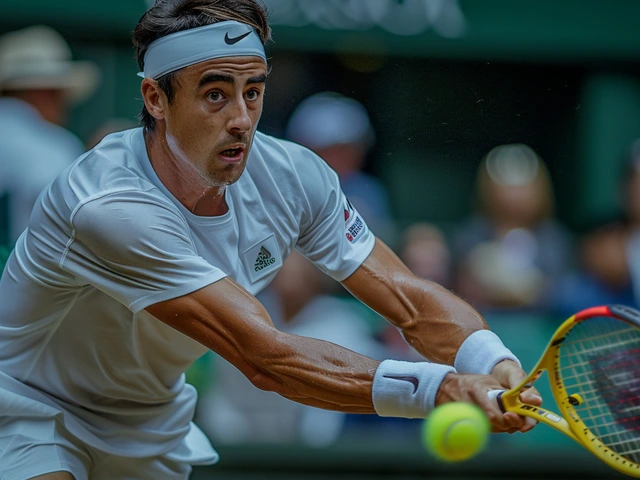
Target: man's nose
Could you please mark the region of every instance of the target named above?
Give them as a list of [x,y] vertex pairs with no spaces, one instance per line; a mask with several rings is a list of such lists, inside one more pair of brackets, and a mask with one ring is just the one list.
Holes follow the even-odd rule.
[[229,121],[228,119],[227,130],[231,133],[244,133],[252,129],[252,121],[244,98],[235,100],[231,107]]

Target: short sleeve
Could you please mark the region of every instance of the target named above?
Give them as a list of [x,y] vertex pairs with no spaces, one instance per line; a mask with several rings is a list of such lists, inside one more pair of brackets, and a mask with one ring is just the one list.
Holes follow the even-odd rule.
[[340,186],[338,175],[320,158],[308,150],[307,155],[298,170],[298,174],[306,201],[300,237],[297,244],[297,249],[325,273],[339,281],[346,279],[364,262],[371,252],[375,243],[375,237],[360,214],[345,196]]
[[210,264],[197,254],[186,220],[173,205],[150,192],[133,191],[115,193],[90,200],[76,209],[72,217],[73,234],[60,263],[61,267],[122,303],[135,313],[153,304],[193,292],[224,277],[225,273]]

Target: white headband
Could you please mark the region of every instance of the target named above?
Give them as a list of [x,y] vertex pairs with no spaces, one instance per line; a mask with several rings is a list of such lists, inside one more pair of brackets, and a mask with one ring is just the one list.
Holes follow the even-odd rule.
[[266,62],[266,56],[264,48],[259,36],[251,26],[237,21],[224,21],[200,27],[185,30],[165,36],[151,43],[144,57],[144,72],[140,72],[137,76],[156,79],[166,74],[203,61],[216,58],[236,56],[259,56]]

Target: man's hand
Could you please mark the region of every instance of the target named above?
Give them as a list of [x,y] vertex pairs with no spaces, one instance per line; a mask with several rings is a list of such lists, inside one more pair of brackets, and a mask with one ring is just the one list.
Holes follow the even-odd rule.
[[[516,363],[510,360],[505,360],[495,365],[491,374],[502,386],[502,388],[508,390],[519,386],[525,379],[527,375]],[[520,394],[520,401],[532,405],[539,406],[543,403],[538,390],[531,386]],[[522,417],[512,412],[507,412],[503,416],[516,417],[524,421],[524,425],[517,430],[524,432],[531,430],[538,423],[534,419],[527,417]],[[515,422],[515,419],[510,421]]]
[[[531,430],[537,422],[511,412],[503,413],[496,402],[488,398],[488,391],[509,388],[509,386],[501,383],[492,375],[469,375],[450,373],[444,379],[436,396],[436,405],[454,401],[471,402],[483,409],[492,425],[492,431],[513,433],[517,431],[525,432]],[[514,379],[519,377],[513,373]],[[539,400],[538,405],[542,402],[538,395]]]

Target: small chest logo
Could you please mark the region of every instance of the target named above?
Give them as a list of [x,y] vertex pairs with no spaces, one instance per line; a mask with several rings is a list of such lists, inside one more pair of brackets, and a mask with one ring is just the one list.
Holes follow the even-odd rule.
[[273,265],[276,261],[276,260],[269,251],[263,246],[261,246],[259,251],[255,262],[254,267],[255,272],[258,272],[269,266]]
[[251,282],[255,283],[264,278],[272,276],[282,267],[283,261],[283,255],[275,239],[275,235],[271,234],[266,237],[256,242],[250,247],[241,253],[241,258],[249,278]]

